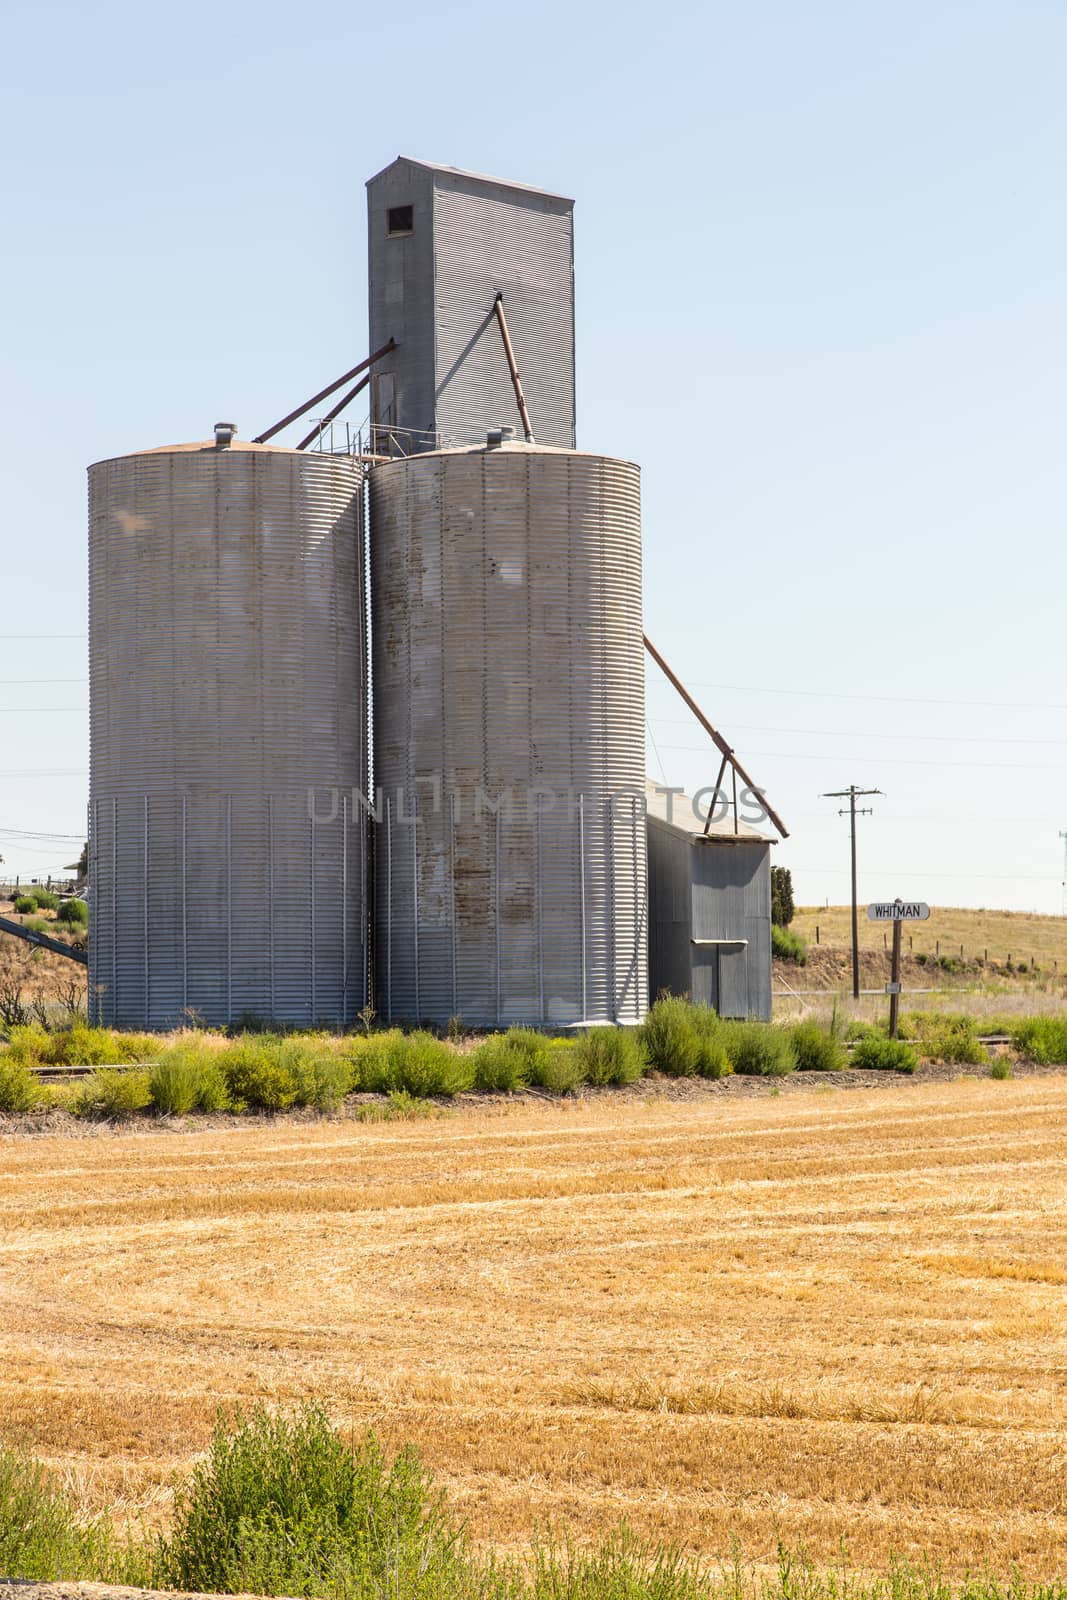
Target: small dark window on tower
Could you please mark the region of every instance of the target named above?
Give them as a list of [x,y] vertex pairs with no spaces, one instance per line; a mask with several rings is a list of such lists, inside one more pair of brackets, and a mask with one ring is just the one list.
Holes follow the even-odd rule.
[[411,205],[389,208],[387,215],[387,231],[389,236],[397,236],[413,233],[413,209]]

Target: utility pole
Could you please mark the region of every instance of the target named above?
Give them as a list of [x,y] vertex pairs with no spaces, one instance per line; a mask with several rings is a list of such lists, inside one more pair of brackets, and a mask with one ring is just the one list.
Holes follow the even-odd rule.
[[1064,841],[1064,875],[1062,883],[1062,900],[1061,911],[1064,916],[1067,916],[1067,831],[1060,830],[1058,837]]
[[853,982],[853,997],[858,1000],[860,992],[858,939],[856,816],[873,813],[873,808],[856,808],[856,798],[883,794],[879,789],[862,790],[852,784],[846,790],[824,793],[823,798],[848,798],[849,808],[839,810],[838,815],[850,815],[851,853],[851,926]]

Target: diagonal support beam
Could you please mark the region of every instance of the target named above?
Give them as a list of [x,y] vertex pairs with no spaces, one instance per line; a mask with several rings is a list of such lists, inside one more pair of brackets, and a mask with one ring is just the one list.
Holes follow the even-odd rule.
[[367,374],[355,384],[296,446],[296,450],[305,450],[323,430],[366,388],[370,381],[370,375]]
[[784,839],[790,834],[781,819],[743,767],[724,738],[715,728],[658,651],[646,634],[643,638],[646,649],[712,740],[716,747],[748,788],[759,795],[769,818]]
[[518,409],[524,430],[525,441],[533,444],[535,440],[508,328],[503,305],[503,295],[498,293],[494,302],[494,310],[500,330]]
[[364,372],[377,361],[397,347],[395,339],[390,338],[387,344],[383,346],[274,425],[255,437],[253,443],[262,444],[267,442],[291,423],[298,419],[318,403],[332,394],[344,384]]

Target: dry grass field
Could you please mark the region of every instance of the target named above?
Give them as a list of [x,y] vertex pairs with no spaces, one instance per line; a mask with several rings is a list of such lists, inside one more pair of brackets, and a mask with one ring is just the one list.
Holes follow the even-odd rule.
[[163,1519],[171,1473],[204,1446],[220,1402],[321,1398],[337,1418],[374,1422],[392,1442],[414,1439],[479,1538],[521,1546],[537,1519],[564,1519],[585,1536],[627,1517],[638,1529],[717,1554],[736,1536],[752,1558],[765,1558],[779,1533],[821,1559],[880,1567],[892,1552],[929,1552],[952,1572],[981,1562],[1043,1576],[1067,1571],[1067,1076],[987,1080],[740,1101],[563,1103],[476,1111],[421,1123],[279,1122],[205,1131],[89,1131],[80,1137],[0,1137],[0,1424],[73,1473],[89,1500]]
[[[1010,956],[1015,963],[1033,960],[1049,972],[1057,962],[1060,972],[1067,974],[1067,918],[1020,912],[933,907],[929,921],[906,924],[903,929],[903,949],[933,956],[939,946],[941,955],[959,958],[962,945],[965,960],[986,959],[1003,964]],[[798,908],[791,927],[813,947],[818,925],[821,944],[844,950],[851,949],[851,912],[848,906]],[[892,928],[866,920],[866,906],[861,906],[859,922],[860,948],[880,952],[892,941]]]

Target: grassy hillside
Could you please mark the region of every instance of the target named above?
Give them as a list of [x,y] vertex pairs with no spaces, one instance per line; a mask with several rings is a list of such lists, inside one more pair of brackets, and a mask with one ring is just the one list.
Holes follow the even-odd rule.
[[[983,960],[1004,964],[1010,956],[1013,965],[1035,962],[1039,968],[1067,973],[1067,918],[1016,912],[932,907],[930,921],[905,924],[903,931],[903,949],[906,953],[962,957],[966,961]],[[825,908],[799,908],[791,927],[811,946],[818,944],[832,948],[850,948],[850,908],[844,905]],[[892,927],[867,921],[865,905],[860,907],[860,950],[879,951],[891,947]]]

